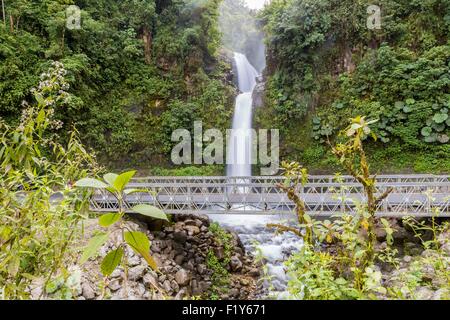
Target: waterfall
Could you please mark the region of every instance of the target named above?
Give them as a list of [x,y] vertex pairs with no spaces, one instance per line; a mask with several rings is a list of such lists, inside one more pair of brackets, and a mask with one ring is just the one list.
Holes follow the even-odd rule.
[[251,148],[252,136],[250,130],[252,126],[252,91],[256,84],[256,78],[258,74],[256,70],[249,62],[244,54],[235,52],[234,57],[237,71],[239,91],[243,92],[237,96],[235,102],[235,111],[232,125],[233,133],[230,138],[227,156],[227,176],[251,176],[251,171],[252,147]]
[[[262,256],[264,265],[262,269],[264,273],[260,278],[260,285],[257,295],[262,298],[286,298],[288,277],[285,271],[284,262],[293,252],[299,249],[303,241],[291,233],[286,233],[275,235],[273,230],[266,228],[267,223],[282,223],[295,224],[295,216],[291,214],[285,215],[265,215],[225,214],[223,215],[210,215],[211,219],[217,222],[222,226],[235,232],[239,237],[247,252],[255,257]],[[251,130],[252,126],[252,93],[255,86],[258,73],[244,54],[235,52],[234,57],[240,94],[236,97],[234,115],[232,125],[233,133],[228,141],[227,160],[227,177],[251,176],[252,142]],[[247,5],[251,4],[256,8],[261,8],[267,0],[246,0]],[[242,187],[229,191],[240,193],[252,193],[251,188]],[[260,51],[264,51],[264,46],[256,46]],[[264,57],[264,52],[256,52],[260,56]],[[242,183],[246,183],[250,179],[241,179]],[[241,210],[238,205],[234,210]]]

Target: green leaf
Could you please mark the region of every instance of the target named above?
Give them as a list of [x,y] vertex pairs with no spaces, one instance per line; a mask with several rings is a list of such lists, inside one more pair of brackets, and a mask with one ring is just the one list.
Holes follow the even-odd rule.
[[409,98],[407,99],[406,100],[406,104],[411,105],[415,103],[415,100],[413,98]]
[[86,187],[91,188],[104,189],[108,187],[105,183],[99,180],[90,178],[84,178],[79,180],[75,183],[76,188],[77,187]]
[[45,119],[45,113],[44,109],[41,109],[39,112],[37,117],[36,120],[37,123],[42,123]]
[[152,269],[157,270],[157,265],[155,261],[151,256],[149,252],[150,250],[150,241],[144,233],[137,231],[133,231],[131,232],[124,232],[124,238],[125,242],[137,253],[141,255],[147,262]]
[[85,248],[81,258],[80,260],[80,264],[83,264],[96,254],[97,252],[101,247],[107,240],[108,238],[108,234],[106,233],[101,233],[91,238],[88,244]]
[[116,180],[118,176],[117,174],[113,173],[108,173],[103,176],[103,177],[106,182],[112,187],[114,188],[114,183]]
[[118,249],[110,251],[104,258],[100,266],[102,274],[107,277],[107,276],[111,275],[120,263],[122,259],[124,252],[123,248],[118,248]]
[[439,124],[444,122],[449,118],[448,114],[442,113],[438,113],[433,116],[433,121],[434,121]]
[[422,136],[426,137],[430,136],[430,135],[432,132],[432,128],[428,127],[425,127],[421,129],[421,132]]
[[129,182],[136,172],[135,170],[132,171],[124,172],[117,177],[114,182],[114,186],[117,190],[121,192]]
[[151,191],[147,189],[125,189],[123,192],[127,195],[129,194],[136,193],[150,193]]
[[168,221],[168,219],[166,215],[163,211],[156,207],[149,205],[145,204],[141,204],[132,208],[132,212],[133,211],[142,215],[158,219],[160,219]]
[[401,109],[404,107],[404,102],[402,101],[396,101],[394,105],[396,109],[400,110]]
[[99,217],[99,225],[103,227],[108,227],[112,225],[117,222],[121,218],[121,214],[119,213],[106,213],[108,214],[104,214]]

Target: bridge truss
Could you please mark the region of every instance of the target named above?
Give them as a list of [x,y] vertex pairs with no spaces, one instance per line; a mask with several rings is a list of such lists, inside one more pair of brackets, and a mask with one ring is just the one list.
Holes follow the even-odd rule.
[[[129,184],[129,188],[140,189],[144,191],[128,195],[124,205],[128,209],[137,204],[145,203],[154,205],[169,214],[283,214],[291,212],[295,209],[295,205],[277,185],[285,182],[285,178],[277,176],[253,177],[203,177],[152,177],[136,178]],[[450,217],[450,176],[439,175],[381,175],[376,178],[376,190],[378,195],[382,194],[389,188],[394,189],[388,196],[378,204],[378,212],[379,216],[401,216],[405,215],[422,216],[429,216],[436,215]],[[307,185],[297,187],[298,194],[304,200],[308,213],[315,216],[329,216],[341,213],[354,213],[360,204],[366,201],[362,186],[351,176],[318,176],[309,176]],[[91,199],[91,210],[101,212],[117,211],[118,206],[117,200],[104,189],[96,192]]]

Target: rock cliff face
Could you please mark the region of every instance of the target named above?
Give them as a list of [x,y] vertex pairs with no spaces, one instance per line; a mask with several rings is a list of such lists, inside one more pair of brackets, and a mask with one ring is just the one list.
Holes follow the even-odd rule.
[[[226,289],[216,294],[219,299],[247,299],[251,297],[256,287],[256,278],[260,272],[254,267],[252,259],[246,255],[237,236],[226,231],[230,243],[223,243],[209,230],[210,222],[208,216],[176,215],[171,225],[164,227],[158,232],[150,232],[144,223],[128,221],[127,228],[144,232],[148,235],[151,241],[151,253],[159,268],[158,272],[153,271],[141,257],[135,254],[132,250],[128,250],[128,280],[125,285],[123,268],[116,269],[110,277],[103,282],[103,278],[100,272],[100,264],[103,258],[113,245],[114,239],[103,246],[98,257],[89,261],[80,268],[76,267],[69,268],[72,272],[78,274],[78,281],[72,286],[73,292],[73,298],[82,300],[103,299],[180,299],[188,297],[195,297],[210,298],[214,284],[214,267],[208,263],[208,254],[213,253],[218,261],[223,263],[229,279]],[[87,237],[98,229],[95,219],[87,223]],[[43,290],[38,284],[32,291],[32,297],[37,299]],[[52,299],[52,295],[45,295],[40,298]]]
[[253,103],[252,107],[255,108],[260,108],[264,106],[265,85],[265,80],[263,76],[259,76],[256,80],[256,85],[252,94]]

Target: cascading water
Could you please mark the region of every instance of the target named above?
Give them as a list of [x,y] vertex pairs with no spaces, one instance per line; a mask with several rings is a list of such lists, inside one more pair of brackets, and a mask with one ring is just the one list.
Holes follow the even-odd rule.
[[232,177],[241,176],[251,176],[251,161],[252,151],[251,144],[252,138],[250,130],[252,126],[252,92],[256,84],[256,78],[258,74],[255,68],[250,64],[245,55],[238,53],[234,53],[234,58],[238,75],[238,87],[241,92],[237,97],[235,103],[235,109],[232,127],[234,133],[230,138],[227,156],[227,175]]
[[[218,222],[223,226],[232,230],[239,236],[247,252],[256,256],[258,252],[263,259],[264,265],[263,269],[265,274],[262,275],[262,289],[258,294],[262,297],[282,298],[286,296],[286,289],[288,278],[285,272],[283,263],[290,253],[298,249],[302,241],[292,234],[274,235],[273,231],[266,227],[267,223],[293,223],[285,217],[278,216],[233,214],[224,216],[214,215],[210,218]],[[227,175],[230,177],[251,176],[251,157],[252,153],[250,129],[252,128],[252,92],[256,84],[258,73],[243,54],[235,52],[234,57],[238,79],[238,85],[241,92],[236,98],[233,125],[234,132],[229,142],[230,146],[227,155]],[[249,193],[251,189],[243,187],[230,192]]]

